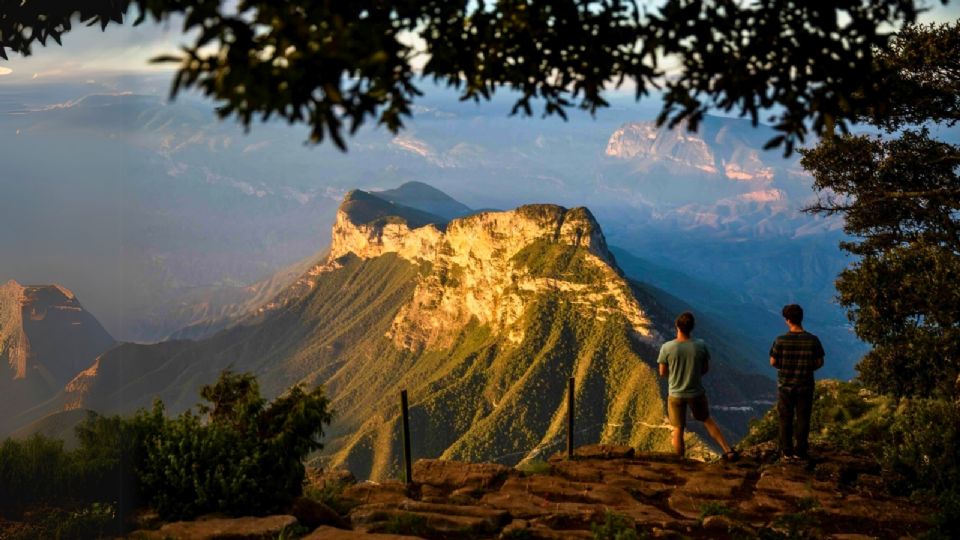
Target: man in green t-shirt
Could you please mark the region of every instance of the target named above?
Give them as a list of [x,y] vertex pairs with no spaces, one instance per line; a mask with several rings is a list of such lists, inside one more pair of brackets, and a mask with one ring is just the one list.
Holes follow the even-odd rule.
[[664,343],[660,351],[658,360],[660,377],[669,377],[668,414],[673,429],[671,442],[677,454],[682,457],[685,453],[684,432],[686,424],[686,412],[688,405],[695,419],[703,422],[709,434],[723,448],[725,460],[732,461],[739,456],[728,444],[718,426],[710,416],[706,394],[701,382],[702,375],[709,371],[710,353],[704,340],[690,338],[696,321],[692,313],[684,312],[676,320],[675,325],[677,333],[676,339]]

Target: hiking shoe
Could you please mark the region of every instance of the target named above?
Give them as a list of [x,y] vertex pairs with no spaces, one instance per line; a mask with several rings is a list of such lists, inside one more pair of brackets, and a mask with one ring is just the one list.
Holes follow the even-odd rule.
[[781,454],[779,462],[785,464],[796,464],[801,461],[799,457],[793,454]]

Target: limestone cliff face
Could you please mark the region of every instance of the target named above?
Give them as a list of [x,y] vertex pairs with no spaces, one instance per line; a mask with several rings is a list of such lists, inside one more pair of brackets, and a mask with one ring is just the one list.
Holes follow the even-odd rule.
[[0,356],[10,371],[3,377],[15,380],[38,376],[63,385],[89,364],[92,359],[112,345],[114,341],[93,316],[83,308],[72,291],[59,285],[24,286],[12,280],[0,287]]
[[[527,302],[541,292],[552,290],[569,291],[583,316],[603,318],[617,312],[628,320],[636,336],[649,341],[656,338],[646,314],[634,298],[609,251],[599,225],[586,208],[568,209],[553,205],[528,205],[511,211],[483,212],[450,221],[447,225],[428,223],[415,228],[405,219],[383,218],[362,222],[342,208],[334,224],[328,265],[333,266],[338,258],[351,254],[366,260],[390,253],[424,266],[411,301],[403,306],[393,322],[389,335],[398,346],[411,350],[450,345],[448,341],[472,320],[491,327],[514,342],[522,341],[523,335],[516,324],[523,313]],[[537,276],[536,269],[529,266],[529,252],[545,246],[574,247],[567,255],[581,257],[592,278],[574,275],[567,279]]]
[[7,423],[14,422],[18,414],[48,399],[79,372],[90,365],[91,361],[114,344],[114,340],[91,314],[85,310],[71,291],[59,285],[24,286],[12,280],[0,286],[0,410],[5,411],[0,421],[0,434],[10,427]]
[[30,346],[29,341],[23,329],[22,313],[25,300],[25,288],[15,281],[11,280],[0,286],[0,360],[4,360],[9,370],[8,373],[11,379],[22,379],[26,376],[28,359],[30,354]]

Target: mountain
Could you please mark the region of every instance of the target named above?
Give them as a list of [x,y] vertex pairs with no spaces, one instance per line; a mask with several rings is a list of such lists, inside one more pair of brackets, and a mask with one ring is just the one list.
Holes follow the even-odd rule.
[[375,196],[393,204],[417,209],[449,220],[471,214],[473,210],[462,203],[454,199],[442,191],[422,182],[411,181],[403,184],[397,188],[372,192]]
[[58,285],[25,286],[11,280],[0,286],[0,409],[5,412],[0,418],[0,434],[11,427],[7,422],[18,413],[52,396],[99,355],[114,345],[114,340],[91,314],[86,311],[71,291]]
[[[184,325],[168,336],[173,339],[198,339],[207,337],[242,320],[248,315],[265,307],[307,270],[328,257],[324,253],[313,255],[284,268],[261,280],[250,285],[202,289],[181,299],[180,309],[166,312],[166,319]],[[422,225],[428,223],[442,224],[451,219],[473,213],[471,209],[443,192],[421,182],[407,182],[395,189],[378,191],[371,195],[358,191],[349,194],[341,206],[341,210],[350,214],[353,219],[372,220],[373,216],[388,217],[393,213],[411,223]]]
[[[360,129],[345,155],[329,145],[303,145],[306,134],[281,122],[266,122],[248,134],[232,123],[218,121],[210,103],[186,95],[171,103],[158,81],[99,79],[76,85],[34,83],[0,87],[0,139],[6,172],[0,179],[0,213],[19,227],[0,231],[0,274],[24,281],[69,283],[113,336],[124,341],[152,342],[169,337],[201,337],[224,326],[249,307],[250,287],[274,294],[283,287],[262,287],[259,283],[328,248],[323,239],[345,193],[356,186],[387,200],[450,220],[474,208],[512,208],[524,203],[547,202],[565,206],[588,206],[600,220],[610,241],[635,253],[650,253],[635,240],[682,235],[709,247],[720,242],[777,242],[787,245],[797,238],[823,239],[823,255],[834,257],[837,221],[819,219],[797,211],[811,197],[810,178],[800,171],[796,159],[761,150],[774,131],[742,119],[706,117],[697,133],[651,126],[656,110],[638,109],[632,99],[610,96],[611,107],[595,116],[573,113],[567,121],[510,118],[508,96],[478,107],[440,88],[430,88],[404,132],[396,137],[382,130]],[[304,270],[299,267],[281,280],[284,285]],[[444,198],[443,191],[466,205]],[[799,275],[798,280],[823,277]]]
[[[400,456],[398,399],[400,390],[409,390],[416,456],[489,459],[511,464],[555,450],[563,439],[566,379],[572,375],[577,379],[578,437],[592,441],[617,442],[653,450],[667,450],[669,430],[664,425],[663,383],[656,378],[654,364],[659,344],[671,330],[677,304],[667,294],[626,278],[613,257],[598,223],[587,208],[568,209],[555,205],[526,205],[510,211],[477,213],[448,221],[421,210],[392,203],[371,192],[349,192],[336,215],[328,257],[308,270],[272,301],[229,328],[203,340],[120,345],[100,357],[64,387],[56,397],[18,417],[23,425],[58,411],[85,408],[103,413],[130,412],[159,396],[173,413],[194,405],[199,385],[211,382],[223,368],[255,372],[266,394],[274,397],[296,383],[324,384],[337,415],[327,432],[323,460],[349,468],[360,477],[383,478],[396,473]],[[702,335],[715,345],[715,364],[707,382],[718,420],[731,435],[744,434],[754,400],[770,400],[771,381],[737,367],[737,338],[707,324]]]

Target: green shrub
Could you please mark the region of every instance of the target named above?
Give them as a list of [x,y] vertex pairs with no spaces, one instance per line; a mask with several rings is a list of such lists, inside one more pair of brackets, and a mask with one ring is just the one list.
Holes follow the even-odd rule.
[[904,399],[898,408],[883,448],[882,461],[885,470],[893,475],[897,483],[896,487],[905,491],[923,490],[938,494],[954,490],[960,483],[960,462],[957,457],[960,446],[960,406],[943,400],[929,399]]
[[[874,394],[857,383],[827,380],[818,382],[815,390],[814,403],[811,419],[810,441],[850,451],[868,451],[877,454],[889,430],[896,404],[895,399]],[[763,417],[751,421],[749,432],[740,444],[746,446],[777,440],[779,420],[775,405]]]
[[8,439],[0,445],[0,512],[10,517],[18,515],[25,508],[37,505],[55,505],[63,500],[63,493],[79,483],[69,453],[64,451],[62,441],[49,439],[37,434],[23,441]]
[[591,525],[594,540],[639,540],[634,520],[627,516],[608,510],[605,514],[603,523],[595,523]]
[[920,537],[924,540],[948,540],[956,538],[956,531],[960,530],[960,492],[960,488],[956,487],[953,489],[945,492],[939,496],[939,511],[931,517],[931,529]]
[[398,514],[393,515],[385,525],[382,532],[390,534],[404,535],[425,536],[430,532],[425,516],[407,512],[403,512]]
[[62,540],[94,539],[114,537],[121,532],[120,527],[121,523],[118,519],[115,507],[108,504],[95,503],[72,511],[57,508],[44,510],[33,521],[29,526],[21,529],[9,536],[3,537],[9,540],[34,540],[39,539]]
[[224,372],[216,384],[204,387],[200,395],[210,403],[200,407],[200,415],[188,412],[166,422],[160,431],[149,441],[144,463],[138,470],[143,488],[149,493],[151,506],[165,519],[185,519],[206,513],[219,512],[233,515],[270,513],[281,509],[301,493],[304,474],[303,460],[309,452],[322,448],[319,438],[324,425],[331,421],[327,400],[320,389],[307,393],[297,386],[267,406],[252,375]]
[[515,468],[526,476],[549,474],[553,467],[547,462],[542,460],[533,460],[520,464]]
[[701,505],[699,518],[702,520],[707,517],[716,515],[723,516],[731,516],[734,514],[734,510],[725,503],[716,501],[711,501]]
[[149,503],[165,518],[190,518],[204,513],[263,514],[280,509],[301,493],[304,474],[303,460],[309,452],[322,448],[319,438],[332,417],[320,388],[308,393],[297,386],[268,405],[261,397],[253,375],[224,372],[216,384],[204,387],[200,394],[206,402],[198,414],[188,413],[168,420],[159,401],[151,411],[142,410],[131,418],[91,416],[76,429],[80,448],[67,453],[61,441],[35,436],[24,441],[8,440],[0,443],[0,516],[19,518],[29,508],[37,517],[30,521],[45,532],[42,537],[58,537],[57,529],[51,529],[37,509],[58,509],[53,519],[72,527],[89,528],[106,519],[100,510],[110,508],[110,522],[117,525],[130,510]]

